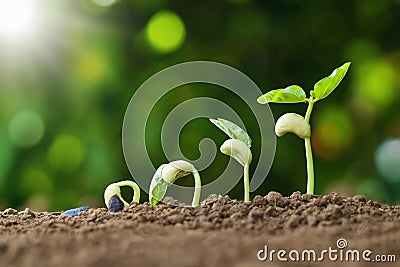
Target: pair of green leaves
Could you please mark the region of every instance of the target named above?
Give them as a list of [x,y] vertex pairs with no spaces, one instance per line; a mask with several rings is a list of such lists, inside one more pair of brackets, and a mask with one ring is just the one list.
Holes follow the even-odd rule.
[[[292,85],[283,89],[279,89],[273,90],[259,97],[257,101],[262,104],[271,103],[296,103],[309,101],[304,91],[300,86],[296,85]],[[340,67],[335,69],[329,76],[324,78],[319,81],[314,85],[314,89],[310,93],[313,98],[314,98],[314,102],[324,98],[331,94],[333,90],[337,87],[344,77],[351,63],[347,62]]]

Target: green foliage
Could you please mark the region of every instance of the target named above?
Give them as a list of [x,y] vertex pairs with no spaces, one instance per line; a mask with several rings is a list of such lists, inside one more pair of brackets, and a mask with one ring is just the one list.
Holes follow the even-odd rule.
[[[306,96],[306,94],[300,86],[296,85],[292,85],[282,89],[278,89],[272,90],[261,96],[257,100],[260,104],[273,103],[296,103],[305,102],[309,100]],[[314,90],[310,92],[311,96],[317,101],[326,97],[337,87],[344,77],[351,63],[347,62],[340,67],[336,68],[329,76],[324,78],[317,82],[314,86]]]
[[257,99],[258,102],[262,104],[271,103],[295,103],[304,102],[307,100],[306,95],[304,91],[300,86],[296,85],[292,85],[282,89],[277,89],[270,91],[267,93],[261,96]]
[[329,76],[324,78],[317,82],[314,86],[314,91],[315,99],[318,100],[322,99],[326,97],[337,87],[344,77],[351,63],[352,62],[347,62],[340,67],[335,69]]

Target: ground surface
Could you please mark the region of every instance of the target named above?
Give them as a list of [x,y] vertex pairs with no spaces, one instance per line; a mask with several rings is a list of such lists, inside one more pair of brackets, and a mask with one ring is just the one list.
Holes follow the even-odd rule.
[[[393,206],[366,200],[361,196],[346,198],[336,194],[321,196],[303,195],[297,192],[289,197],[282,197],[279,193],[270,192],[266,197],[257,196],[250,204],[220,196],[209,196],[199,208],[177,207],[161,204],[154,207],[147,203],[141,204],[132,203],[129,209],[112,214],[103,208],[82,212],[76,217],[62,217],[57,213],[38,213],[27,210],[20,212],[10,209],[3,211],[0,218],[0,266],[94,266],[98,267],[123,266],[191,266],[232,266],[236,267],[255,266],[400,266],[400,206]],[[309,254],[305,249],[314,250],[316,254],[316,260],[321,257],[321,251],[331,247],[333,257],[343,255],[343,261],[330,261],[328,252],[324,254],[324,262],[315,262],[301,261],[303,254],[306,260]],[[257,252],[268,246],[268,251],[285,249],[287,253],[281,256],[288,258],[289,262],[282,262],[277,259],[276,253],[264,261],[257,260]],[[360,262],[345,262],[346,257],[351,260],[351,251],[359,249]],[[394,254],[397,262],[375,262],[377,254],[389,258]],[[362,252],[367,249],[371,250],[373,254],[367,255],[371,262],[367,262],[362,259]],[[289,260],[289,253],[294,260],[297,254],[290,250],[298,250],[300,263]],[[347,247],[338,249],[344,246],[344,241],[337,245],[337,239],[346,239]],[[260,258],[264,257],[265,253],[260,253]]]

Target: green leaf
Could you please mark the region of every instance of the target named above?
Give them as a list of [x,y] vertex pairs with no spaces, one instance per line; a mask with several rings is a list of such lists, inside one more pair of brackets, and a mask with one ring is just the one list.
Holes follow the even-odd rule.
[[168,187],[168,183],[162,178],[162,171],[165,165],[166,164],[162,164],[157,170],[154,175],[150,185],[149,194],[149,201],[152,205],[156,205],[164,196],[166,192]]
[[224,132],[232,139],[236,139],[241,141],[246,144],[250,149],[251,146],[251,141],[252,143],[250,136],[241,128],[237,125],[229,121],[224,119],[219,118],[217,119],[209,119],[211,122]]
[[339,84],[345,75],[351,63],[352,62],[347,62],[340,67],[335,69],[329,76],[324,78],[317,82],[314,86],[314,92],[316,97],[316,101],[324,98],[328,96]]
[[307,100],[306,95],[304,91],[300,86],[296,85],[292,85],[282,89],[277,89],[270,91],[267,93],[261,96],[257,99],[258,102],[262,104],[271,103],[295,103],[304,102]]

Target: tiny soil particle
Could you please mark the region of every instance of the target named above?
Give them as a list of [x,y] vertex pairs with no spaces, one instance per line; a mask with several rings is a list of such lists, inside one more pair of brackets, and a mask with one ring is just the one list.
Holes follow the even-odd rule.
[[18,211],[12,208],[8,208],[4,210],[2,214],[5,215],[14,215],[18,214]]
[[[106,208],[90,209],[75,216],[60,216],[60,213],[36,212],[26,209],[22,212],[9,208],[0,213],[0,266],[46,267],[55,266],[65,266],[67,262],[73,261],[73,266],[155,266],[195,266],[310,266],[309,262],[260,262],[257,258],[257,252],[267,245],[270,250],[295,250],[313,249],[318,252],[330,248],[337,249],[337,240],[341,238],[347,240],[347,249],[371,250],[374,255],[395,255],[398,262],[400,258],[400,206],[393,206],[373,201],[368,201],[362,196],[345,197],[334,193],[322,196],[302,194],[297,191],[287,198],[277,192],[271,192],[265,196],[255,196],[251,203],[231,199],[227,196],[211,195],[200,203],[199,207],[194,208],[186,206],[171,198],[157,205],[131,203],[130,207],[120,209],[120,203],[116,200],[116,207],[121,212],[109,212]],[[317,266],[399,266],[394,262],[376,265],[372,262],[330,262],[326,259]],[[170,206],[164,202],[176,204]]]

